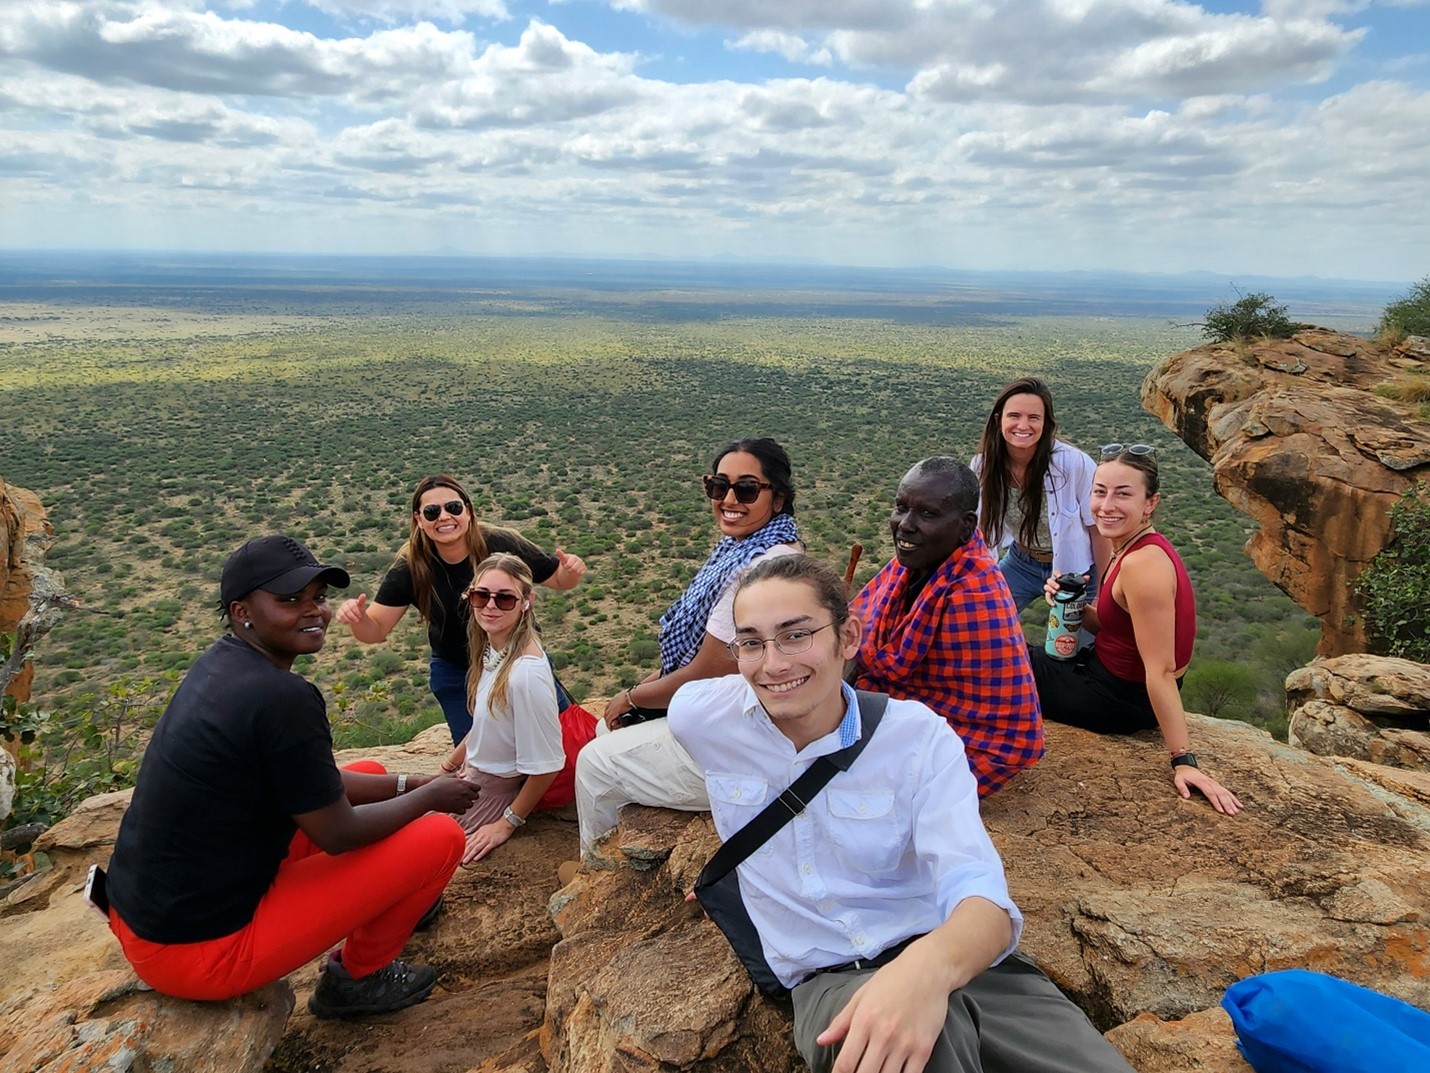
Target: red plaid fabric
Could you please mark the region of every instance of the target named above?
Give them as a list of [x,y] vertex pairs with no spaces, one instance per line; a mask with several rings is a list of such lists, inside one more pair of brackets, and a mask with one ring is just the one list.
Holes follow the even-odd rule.
[[1016,608],[1005,581],[977,531],[931,577],[908,610],[904,610],[907,572],[895,559],[886,564],[851,603],[851,610],[865,625],[859,653],[858,687],[924,703],[943,716],[962,739],[981,796],[987,796],[1043,756],[1044,745],[1040,705]]

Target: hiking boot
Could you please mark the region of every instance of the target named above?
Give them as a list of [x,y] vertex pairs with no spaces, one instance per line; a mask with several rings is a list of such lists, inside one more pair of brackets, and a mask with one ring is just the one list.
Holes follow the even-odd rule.
[[443,907],[443,896],[439,895],[437,899],[423,914],[414,925],[414,931],[424,931],[430,928],[435,922]]
[[431,967],[410,965],[401,960],[394,960],[385,967],[359,979],[351,977],[341,963],[330,958],[308,1003],[309,1009],[314,1016],[325,1019],[354,1017],[394,1012],[420,1002],[427,997],[435,985],[435,972]]

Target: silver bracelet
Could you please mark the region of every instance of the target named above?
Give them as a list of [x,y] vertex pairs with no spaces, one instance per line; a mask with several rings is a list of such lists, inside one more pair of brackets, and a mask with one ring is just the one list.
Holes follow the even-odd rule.
[[527,820],[517,815],[510,806],[507,806],[503,813],[503,818],[515,828],[519,828],[525,825]]
[[405,772],[396,776],[396,796],[403,795],[407,790],[408,775]]

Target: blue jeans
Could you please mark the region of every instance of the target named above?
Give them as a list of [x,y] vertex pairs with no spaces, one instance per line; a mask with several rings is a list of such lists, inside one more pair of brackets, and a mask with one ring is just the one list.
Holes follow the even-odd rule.
[[1033,559],[1015,544],[1010,546],[998,564],[1020,612],[1036,600],[1043,597],[1045,583],[1052,575],[1052,563],[1045,564]]
[[441,707],[455,746],[464,739],[472,726],[472,716],[467,703],[466,680],[467,669],[433,653],[429,660],[429,681],[431,691]]

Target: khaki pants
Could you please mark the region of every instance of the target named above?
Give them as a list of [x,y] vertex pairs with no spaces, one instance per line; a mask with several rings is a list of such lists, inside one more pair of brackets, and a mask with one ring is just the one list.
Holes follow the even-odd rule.
[[577,758],[575,795],[578,812],[581,854],[585,855],[592,843],[618,825],[620,808],[631,803],[690,811],[704,811],[710,809],[703,774],[686,751],[676,742],[664,717],[609,732],[602,720],[598,720],[596,737],[584,746]]
[[[928,1073],[1133,1073],[1132,1068],[1081,1012],[1031,961],[1016,952],[949,996],[947,1020],[925,1068]],[[819,974],[793,989],[796,1046],[814,1073],[829,1073],[839,1048],[818,1046],[814,1041],[876,969]]]

